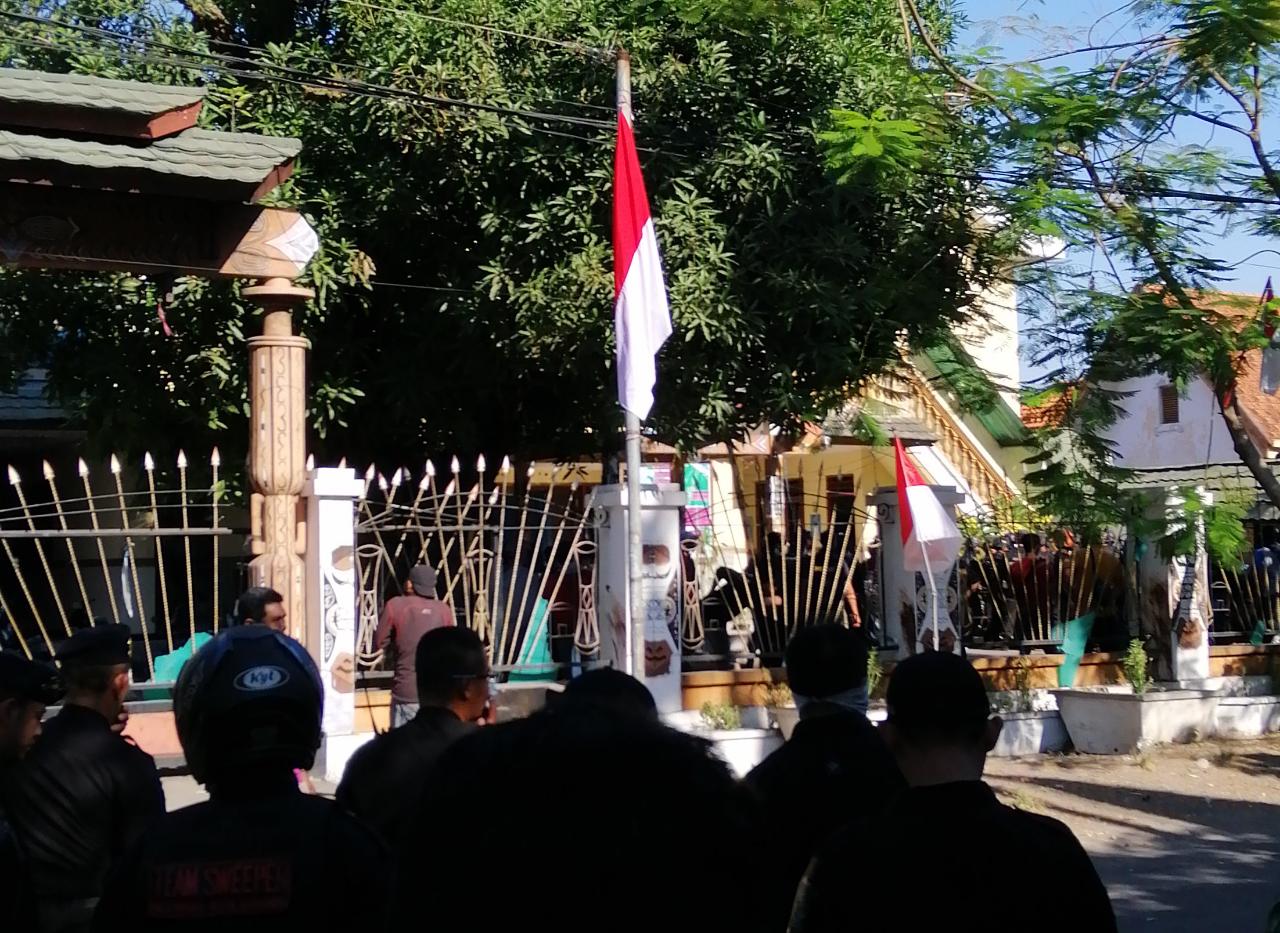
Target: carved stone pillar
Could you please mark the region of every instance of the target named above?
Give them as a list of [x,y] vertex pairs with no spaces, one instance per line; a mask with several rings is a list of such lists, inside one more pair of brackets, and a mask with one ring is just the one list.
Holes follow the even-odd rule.
[[250,359],[250,421],[249,472],[251,484],[251,585],[271,586],[284,596],[289,635],[305,640],[305,521],[300,497],[305,485],[306,435],[306,352],[310,342],[292,332],[292,308],[314,296],[312,291],[277,277],[243,290],[243,295],[263,307],[262,335],[248,339]]

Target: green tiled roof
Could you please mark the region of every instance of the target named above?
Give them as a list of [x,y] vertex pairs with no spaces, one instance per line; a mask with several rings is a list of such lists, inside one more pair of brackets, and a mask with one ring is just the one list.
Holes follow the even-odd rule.
[[152,116],[200,102],[205,96],[205,89],[168,86],[71,74],[57,74],[0,67],[0,101],[113,111],[143,116]]
[[990,392],[984,390],[982,394],[990,397],[980,400],[972,400],[981,403],[969,405],[965,412],[974,417],[1001,447],[1013,447],[1025,445],[1028,440],[1028,433],[1019,416],[1005,403],[987,377],[983,374],[970,354],[952,340],[944,344],[923,351],[925,356],[933,362],[943,380],[959,395],[967,397],[973,395],[972,391],[965,391],[959,386],[962,379],[980,378],[989,386]]
[[95,141],[47,137],[0,130],[0,163],[40,160],[93,169],[132,169],[186,178],[249,184],[258,184],[274,169],[300,153],[301,143],[298,139],[191,129],[141,147]]

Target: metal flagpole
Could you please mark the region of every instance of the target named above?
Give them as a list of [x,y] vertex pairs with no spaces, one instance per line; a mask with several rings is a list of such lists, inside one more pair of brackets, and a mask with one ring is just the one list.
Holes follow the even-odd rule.
[[[627,496],[629,595],[629,623],[627,627],[627,647],[631,674],[638,679],[644,680],[645,602],[643,591],[642,514],[640,486],[641,456],[641,421],[637,415],[624,408],[626,478]],[[630,57],[627,51],[619,49],[616,58],[616,95],[619,114],[631,120],[631,82]]]

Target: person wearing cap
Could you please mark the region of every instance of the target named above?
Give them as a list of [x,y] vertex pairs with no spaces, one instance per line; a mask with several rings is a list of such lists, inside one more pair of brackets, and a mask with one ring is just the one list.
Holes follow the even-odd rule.
[[391,894],[392,868],[386,848],[373,833],[329,799],[300,793],[292,771],[311,768],[321,741],[323,690],[315,663],[299,643],[261,625],[226,628],[197,652],[180,673],[174,692],[174,717],[190,773],[208,789],[209,800],[167,814],[142,837],[114,872],[92,923],[95,931],[270,931],[385,930],[384,911]]
[[[41,733],[41,724],[47,706],[61,700],[63,689],[56,669],[10,652],[0,652],[0,784],[10,769],[31,750]],[[7,819],[2,800],[0,803],[0,929],[22,930],[36,927],[35,904],[31,898],[27,864]]]
[[417,645],[426,633],[438,628],[456,625],[450,606],[436,597],[436,572],[427,564],[417,564],[410,572],[404,595],[394,597],[385,604],[375,635],[375,650],[381,651],[392,645],[394,656],[394,672],[392,688],[391,724],[394,729],[409,722],[418,714],[419,702],[416,672]]
[[416,665],[417,689],[420,704],[418,714],[404,726],[378,736],[360,748],[350,760],[336,794],[336,801],[379,833],[394,850],[400,846],[405,828],[410,825],[430,772],[446,747],[473,730],[490,702],[489,667],[481,639],[468,628],[451,626],[428,631],[418,642]]
[[[876,808],[835,837],[814,860],[799,888],[790,927],[791,933],[843,933],[850,930],[918,930],[985,931],[1000,926],[1000,918],[1034,918],[1034,929],[1054,933],[1114,933],[1117,927],[1108,895],[1084,849],[1063,822],[1003,805],[982,778],[987,753],[994,747],[1003,723],[991,714],[983,682],[969,663],[953,653],[928,652],[903,660],[892,672],[887,698],[888,720],[882,728],[910,787],[894,800]],[[1061,894],[1046,911],[1043,890],[1035,885],[1005,885],[996,893],[991,886],[991,866],[1012,858],[1024,859]],[[852,885],[875,896],[853,896]]]
[[865,717],[867,652],[862,635],[840,625],[826,624],[803,627],[786,646],[785,664],[789,685],[800,716],[790,739],[749,773],[745,780],[760,801],[775,863],[764,905],[775,929],[784,929],[799,882],[813,856],[834,831],[869,809],[884,805],[905,787],[905,781],[878,731]]
[[12,769],[0,793],[28,862],[32,893],[36,898],[41,930],[47,933],[70,933],[87,929],[110,868],[164,810],[164,795],[153,759],[112,728],[119,721],[130,685],[129,631],[125,626],[105,625],[79,631],[61,645],[56,654],[67,689],[61,712],[44,726],[43,735],[17,768]]

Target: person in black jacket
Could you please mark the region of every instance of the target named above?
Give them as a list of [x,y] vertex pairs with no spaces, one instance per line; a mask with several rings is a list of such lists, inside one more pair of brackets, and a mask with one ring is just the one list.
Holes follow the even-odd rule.
[[865,718],[867,653],[864,640],[856,633],[840,625],[817,625],[802,629],[787,646],[785,662],[789,684],[801,717],[789,741],[758,765],[745,780],[761,801],[771,851],[771,876],[764,905],[775,929],[784,929],[799,881],[813,856],[834,831],[871,808],[882,807],[906,786],[903,777],[875,727]]
[[105,625],[79,631],[57,650],[68,692],[61,712],[43,727],[43,737],[4,783],[3,795],[7,812],[28,860],[32,891],[37,900],[41,929],[49,933],[86,930],[110,868],[151,823],[164,813],[164,796],[153,759],[112,728],[121,717],[129,687],[129,631],[125,626]]
[[[883,727],[910,789],[848,827],[819,854],[801,882],[790,926],[791,933],[844,933],[851,930],[941,930],[970,933],[1011,926],[999,918],[1035,917],[1034,929],[1051,933],[1113,933],[1117,928],[1108,895],[1085,851],[1067,827],[1059,821],[1002,805],[982,779],[986,755],[996,743],[1002,723],[991,715],[983,682],[967,661],[950,653],[926,652],[899,663],[892,673],[888,695],[889,719]],[[1043,889],[1026,885],[991,886],[991,866],[1007,862],[1015,857],[1052,881],[1055,896],[1047,909]]]
[[385,930],[384,911],[393,882],[388,851],[371,831],[329,800],[300,793],[293,771],[311,767],[321,740],[323,692],[316,666],[301,644],[265,626],[255,625],[226,629],[201,648],[183,668],[174,692],[174,712],[179,736],[191,773],[209,789],[210,800],[172,812],[148,831],[114,872],[94,917],[94,930],[105,933],[162,931],[258,933],[321,930]]
[[[0,652],[0,782],[31,749],[41,733],[41,724],[47,705],[57,702],[64,693],[56,669],[10,652]],[[36,928],[35,904],[30,895],[30,883],[26,861],[8,822],[2,801],[0,801],[0,930],[27,930]]]
[[336,794],[336,802],[380,834],[393,850],[398,847],[405,828],[412,820],[427,777],[444,749],[470,731],[483,716],[490,699],[488,662],[481,640],[470,628],[450,626],[429,631],[417,642],[415,662],[419,708],[413,719],[365,744],[350,760]]

